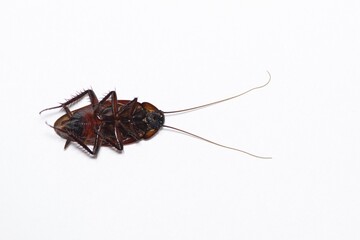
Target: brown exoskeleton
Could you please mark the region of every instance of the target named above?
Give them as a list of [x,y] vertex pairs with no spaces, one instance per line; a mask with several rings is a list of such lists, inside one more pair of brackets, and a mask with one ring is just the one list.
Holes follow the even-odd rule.
[[[270,158],[255,155],[236,148],[228,147],[183,130],[173,127],[164,125],[165,119],[164,114],[189,111],[230,100],[238,97],[256,89],[262,88],[270,82],[271,78],[269,73],[269,79],[267,83],[261,86],[253,88],[247,91],[231,97],[214,102],[191,108],[175,111],[171,111],[163,112],[150,103],[147,102],[139,103],[136,98],[132,100],[118,100],[115,91],[110,91],[100,102],[92,90],[86,90],[69,100],[55,107],[44,109],[40,113],[52,109],[61,108],[65,110],[66,114],[60,117],[55,123],[53,127],[56,133],[63,138],[66,139],[65,148],[72,142],[76,142],[90,154],[95,157],[99,150],[100,146],[111,146],[121,151],[124,145],[139,141],[142,139],[149,139],[155,135],[163,126],[192,136],[222,147],[237,151],[259,158]],[[89,96],[91,104],[72,111],[68,108],[86,95]],[[93,145],[92,150],[88,147]]]

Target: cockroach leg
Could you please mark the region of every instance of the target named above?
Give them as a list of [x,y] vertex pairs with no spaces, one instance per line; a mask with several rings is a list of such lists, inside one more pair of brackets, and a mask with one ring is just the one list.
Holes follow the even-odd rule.
[[[117,112],[116,119],[124,119],[130,121],[130,120],[132,117],[138,102],[137,103],[137,98],[134,98],[134,99],[126,104]],[[120,120],[115,123],[119,125],[117,125],[116,130],[119,126],[124,132],[125,130],[126,134],[130,136],[136,140],[140,140],[142,138],[140,137],[139,137],[134,128],[130,123],[129,126],[125,125],[126,121],[125,123]],[[120,130],[118,130],[119,132],[120,135]]]
[[72,114],[68,107],[70,105],[78,101],[86,95],[88,95],[92,106],[94,110],[96,108],[98,104],[98,100],[93,90],[89,89],[87,90],[86,90],[69,100],[64,103],[61,104],[61,106],[66,112],[69,116],[72,116]]
[[68,131],[52,126],[46,122],[47,125],[57,131],[64,133],[66,136],[66,142],[64,146],[64,149],[66,149],[70,144],[73,141],[77,143],[86,151],[93,156],[96,156],[98,152],[101,145],[101,140],[98,135],[97,135],[95,139],[93,148],[92,150],[86,145],[84,141],[79,138],[74,134]]
[[94,145],[92,150],[80,139],[76,136],[74,134],[68,133],[68,135],[72,140],[76,142],[82,147],[89,153],[94,156],[96,156],[98,152],[101,145],[101,140],[97,137],[96,137]]
[[116,141],[114,141],[108,137],[104,136],[99,130],[95,130],[95,132],[98,136],[98,138],[100,138],[105,142],[117,149],[117,150],[122,151],[123,149],[123,145],[119,139],[120,137],[121,139],[121,135],[116,135],[121,133],[117,133],[118,129],[115,128],[115,134]]
[[[114,147],[121,151],[122,149],[123,151],[122,137],[121,132],[119,128],[120,127],[115,127],[115,132],[116,144],[114,141],[114,144],[112,144]],[[115,122],[115,126],[117,125]],[[111,144],[110,141],[109,143]]]
[[64,103],[62,103],[58,106],[49,108],[47,108],[39,112],[39,114],[40,114],[45,111],[54,109],[59,108],[63,108],[69,116],[72,116],[72,114],[68,107],[69,105],[73,104],[78,101],[82,98],[87,94],[89,97],[93,110],[98,104],[98,100],[93,90],[89,89],[82,92],[74,97],[70,99]]
[[105,102],[110,98],[111,98],[111,104],[112,108],[113,116],[116,116],[117,110],[117,96],[115,91],[110,91],[97,105],[96,109],[94,109],[95,111],[95,113],[99,113],[99,111],[103,110],[98,108],[102,107]]
[[82,92],[76,96],[66,102],[60,105],[66,106],[70,105],[78,101],[86,95],[88,95],[93,109],[97,106],[99,102],[98,99],[93,90],[89,89]]
[[137,98],[134,98],[134,99],[125,104],[120,110],[119,112],[118,110],[116,117],[118,118],[120,116],[124,116],[126,118],[130,118],[132,115],[135,109],[137,102]]
[[[97,107],[97,109],[95,109],[95,113],[97,116],[102,109],[100,109],[109,98],[111,98],[111,106],[113,117],[114,125],[116,126],[118,121],[117,120],[115,116],[117,116],[118,109],[117,100],[117,96],[115,91],[111,91],[100,101]],[[115,148],[120,151],[123,150],[122,137],[121,133],[118,127],[116,127],[115,126],[114,131],[115,141],[109,138],[102,135],[100,131],[97,131],[96,134],[97,134],[105,141]]]

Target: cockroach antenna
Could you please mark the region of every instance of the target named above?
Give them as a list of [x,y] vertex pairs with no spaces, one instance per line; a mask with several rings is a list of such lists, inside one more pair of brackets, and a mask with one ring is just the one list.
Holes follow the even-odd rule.
[[[203,108],[220,103],[234,99],[246,94],[257,89],[260,89],[266,86],[270,83],[271,79],[271,75],[269,71],[267,71],[267,72],[269,76],[268,81],[264,84],[263,85],[252,88],[246,91],[231,97],[223,99],[209,103],[197,106],[184,109],[180,110],[170,111],[163,111],[164,114],[170,114],[187,112]],[[271,157],[267,157],[261,156],[256,155],[240,149],[224,145],[210,140],[200,136],[184,130],[174,127],[166,125],[163,125],[163,127],[171,129],[188,135],[199,139],[218,146],[221,147],[232,150],[240,152],[251,156],[254,157],[262,159],[272,159]]]
[[163,127],[175,130],[176,131],[186,134],[199,139],[207,142],[218,146],[224,148],[240,152],[251,156],[254,157],[262,159],[272,159],[271,157],[267,157],[261,156],[256,155],[243,150],[236,148],[224,145],[218,143],[202,137],[184,130],[177,128],[165,125],[163,125]]
[[257,89],[260,89],[266,86],[270,83],[271,79],[271,75],[269,71],[267,71],[267,72],[269,76],[268,81],[264,84],[260,86],[255,87],[234,96],[223,99],[209,103],[197,106],[184,109],[180,110],[170,111],[163,111],[164,114],[170,114],[177,113],[186,112],[202,108],[217,104],[227,101],[231,100],[232,99],[237,98],[248,93]]

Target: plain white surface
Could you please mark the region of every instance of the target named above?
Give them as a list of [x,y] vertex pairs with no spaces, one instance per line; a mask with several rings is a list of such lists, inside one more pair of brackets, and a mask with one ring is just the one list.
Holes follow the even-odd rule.
[[[287,239],[360,239],[360,175],[359,98],[360,84],[360,1],[198,1],[1,1],[0,6],[1,151],[0,170],[0,239]],[[218,147],[165,129],[151,140],[125,147],[125,153],[119,154],[108,148],[102,148],[97,159],[91,159],[74,145],[63,151],[64,142],[46,125],[62,115],[58,110],[37,115],[41,109],[53,106],[81,90],[92,87],[99,97],[116,88],[120,99],[139,97],[139,101],[149,101],[163,110],[174,110],[205,103],[238,93],[267,81],[266,69],[272,73],[272,81],[267,87],[232,101],[194,112],[167,117],[166,123],[195,133],[207,138],[261,155],[271,155],[273,160],[261,160]]]

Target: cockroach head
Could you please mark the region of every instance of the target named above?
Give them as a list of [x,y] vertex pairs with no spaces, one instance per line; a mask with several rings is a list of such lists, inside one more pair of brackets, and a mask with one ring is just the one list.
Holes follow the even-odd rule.
[[160,129],[163,125],[165,121],[165,119],[164,115],[161,111],[157,110],[159,111],[155,111],[149,112],[147,113],[146,120],[149,125],[152,129]]
[[146,121],[148,125],[151,129],[157,130],[161,128],[163,125],[165,121],[165,117],[163,112],[155,107],[155,106],[147,102],[143,102],[142,105],[142,106],[146,111]]

